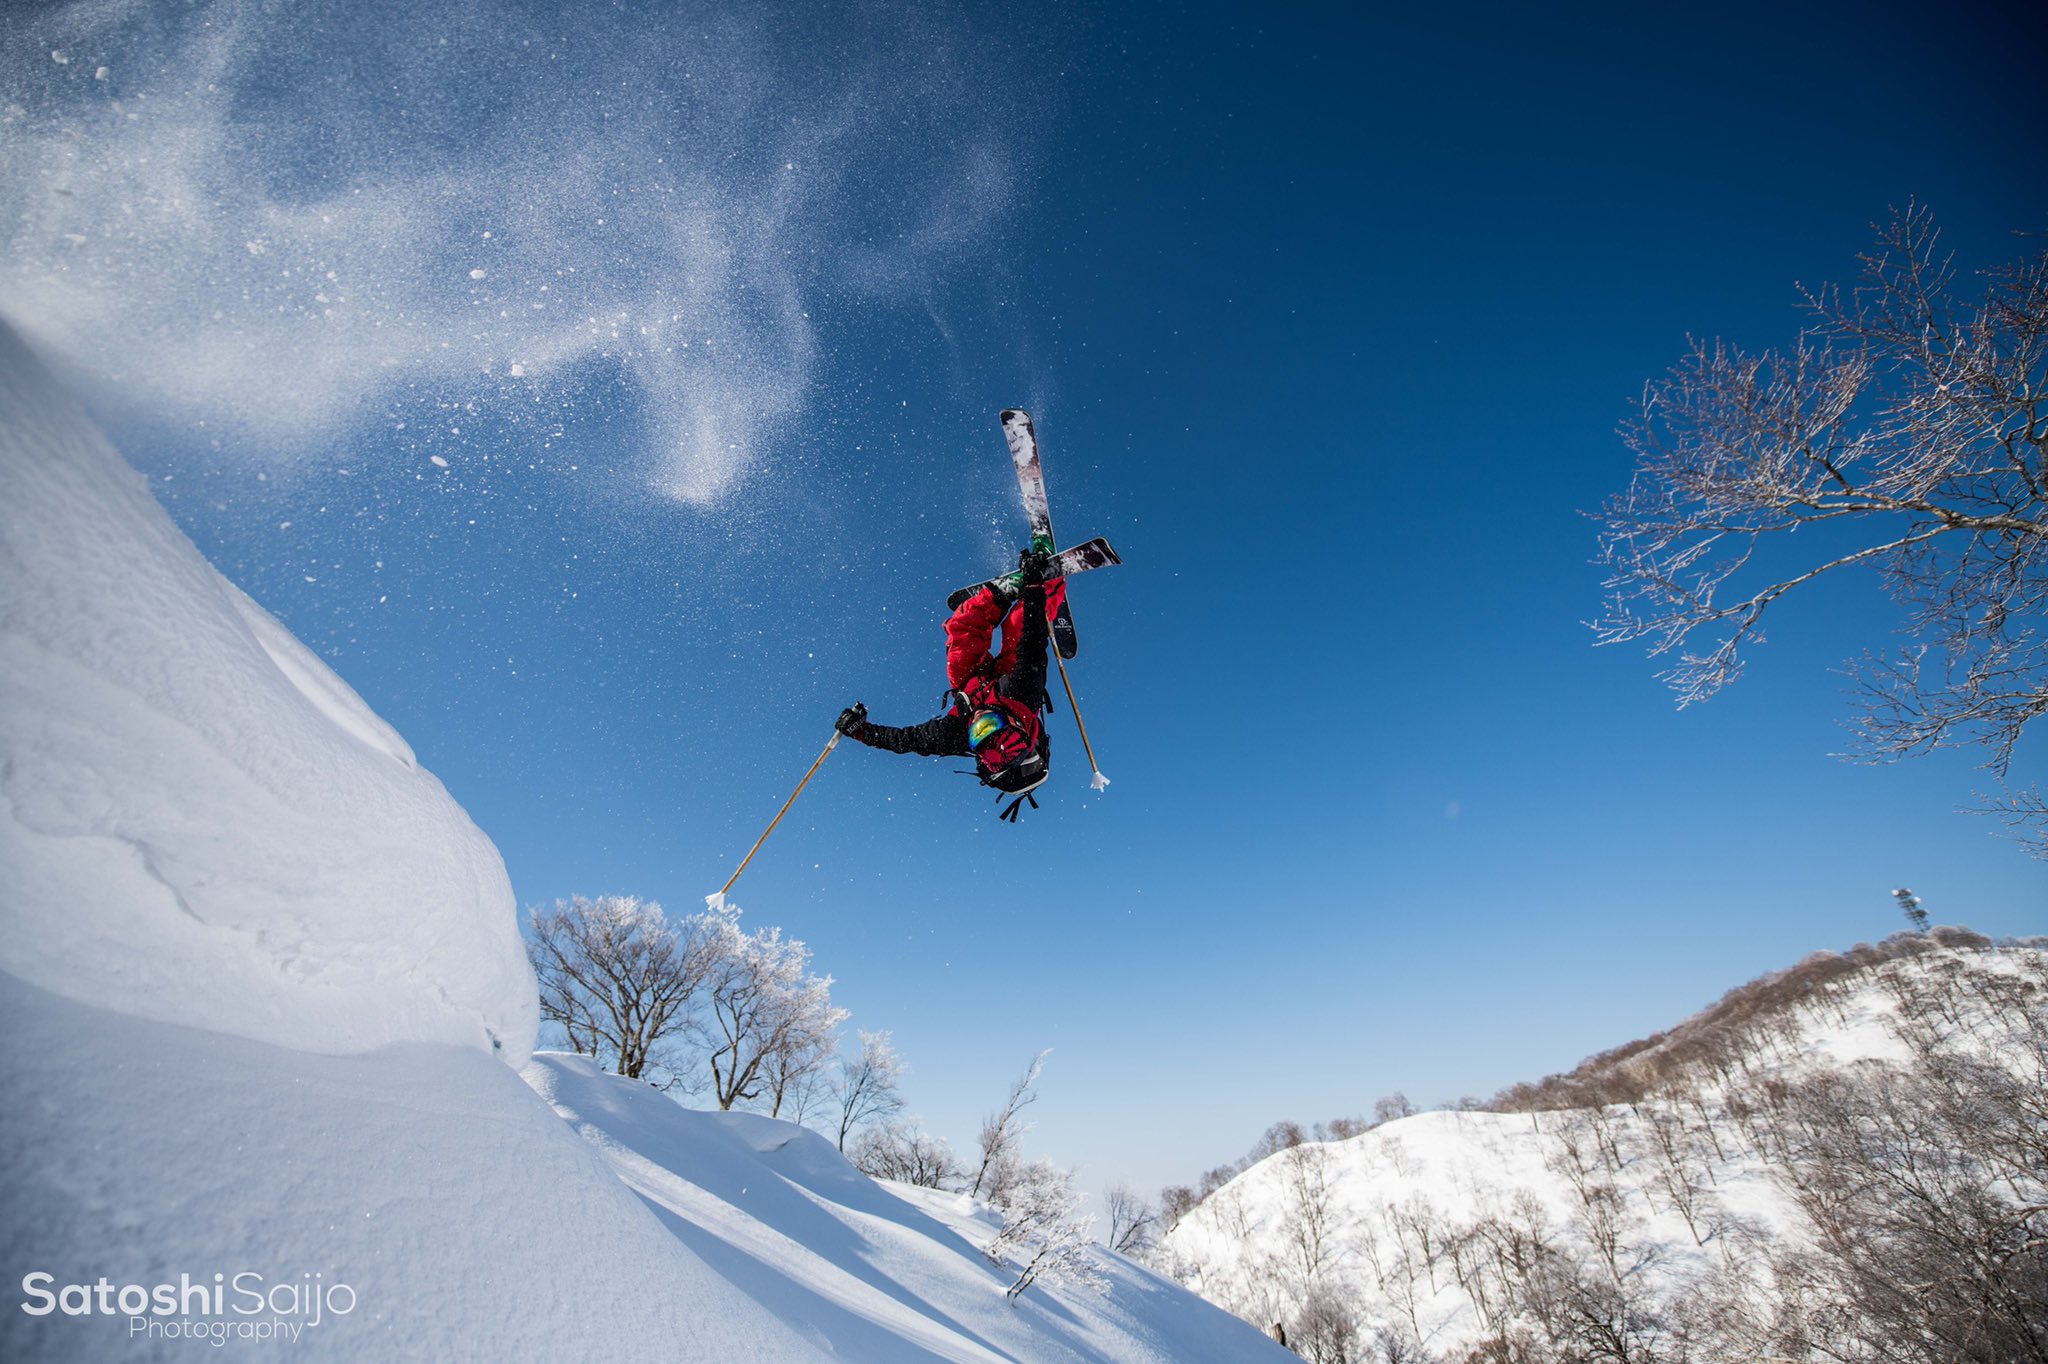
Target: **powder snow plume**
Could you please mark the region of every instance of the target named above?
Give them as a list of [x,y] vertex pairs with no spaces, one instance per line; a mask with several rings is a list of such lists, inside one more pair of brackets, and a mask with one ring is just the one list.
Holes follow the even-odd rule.
[[633,472],[661,494],[699,504],[732,490],[814,395],[819,309],[921,294],[936,277],[987,254],[1020,161],[1016,115],[966,34],[903,6],[867,5],[815,15],[799,7],[591,7],[358,3],[162,5],[115,0],[13,14],[0,70],[0,307],[45,350],[62,357],[110,404],[204,421],[234,448],[289,451],[417,404],[553,425],[575,423],[578,385],[622,385],[644,434]]

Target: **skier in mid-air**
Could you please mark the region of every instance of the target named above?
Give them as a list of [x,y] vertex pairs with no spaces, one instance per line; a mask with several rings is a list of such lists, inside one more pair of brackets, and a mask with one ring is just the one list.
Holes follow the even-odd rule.
[[[864,744],[896,753],[974,757],[979,780],[1011,799],[999,817],[1015,822],[1025,800],[1038,807],[1033,793],[1049,774],[1049,740],[1041,717],[1046,705],[1049,621],[1058,614],[1067,592],[1064,576],[1045,582],[1051,565],[1049,537],[1021,553],[1018,574],[983,585],[960,602],[946,622],[948,709],[925,723],[900,728],[869,722],[864,703],[844,709],[835,725],[839,732]],[[1000,650],[992,650],[997,625],[1002,630]]]

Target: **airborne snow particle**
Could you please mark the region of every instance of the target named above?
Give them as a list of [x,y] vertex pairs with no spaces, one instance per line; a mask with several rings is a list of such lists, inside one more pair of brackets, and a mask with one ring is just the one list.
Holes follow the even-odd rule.
[[469,273],[469,278],[473,280],[481,280],[486,278],[486,271],[481,268],[473,268]]
[[70,59],[68,53],[61,49],[51,51],[51,56],[53,61],[59,64],[68,64]]
[[449,467],[448,460],[437,454],[430,457],[430,462],[436,466],[444,469]]

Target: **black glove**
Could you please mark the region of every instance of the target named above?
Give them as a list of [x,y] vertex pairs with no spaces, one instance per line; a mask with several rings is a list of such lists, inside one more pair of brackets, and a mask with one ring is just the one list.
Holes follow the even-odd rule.
[[1041,585],[1046,579],[1051,567],[1050,558],[1048,554],[1027,549],[1020,552],[1019,569],[1021,585]]
[[867,713],[864,704],[857,701],[854,705],[843,710],[835,723],[835,728],[840,734],[857,738],[866,721]]

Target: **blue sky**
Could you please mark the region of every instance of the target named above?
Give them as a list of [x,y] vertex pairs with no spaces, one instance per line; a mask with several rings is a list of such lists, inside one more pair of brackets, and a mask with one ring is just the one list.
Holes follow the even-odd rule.
[[[1108,535],[1128,562],[1077,583],[1077,685],[1111,790],[1095,796],[1062,699],[1046,806],[1012,830],[951,764],[842,748],[749,870],[734,899],[812,945],[858,1025],[895,1030],[915,1111],[958,1144],[1037,1048],[1052,1046],[1036,1144],[1098,1181],[1178,1182],[1239,1154],[1269,1122],[1361,1113],[1396,1088],[1422,1103],[1494,1091],[1670,1023],[1759,972],[1901,927],[1888,890],[1910,883],[1935,917],[1997,934],[2048,931],[2042,864],[1955,810],[1980,781],[1967,754],[1874,768],[1845,762],[1843,661],[1881,642],[1891,614],[1874,581],[1843,579],[1791,601],[1741,684],[1682,714],[1638,651],[1592,648],[1594,509],[1630,472],[1615,424],[1693,335],[1781,345],[1797,328],[1795,283],[1844,278],[1890,204],[1930,203],[1966,267],[2015,258],[2013,231],[2043,227],[2042,136],[2017,7],[1753,7],[1679,16],[1644,6],[1436,10],[1250,6],[864,7],[830,13],[516,7],[482,29],[459,14],[333,5],[185,30],[48,12],[5,73],[38,120],[5,164],[32,217],[101,213],[162,191],[171,146],[205,222],[94,237],[82,259],[18,251],[9,312],[82,369],[116,438],[200,545],[391,719],[503,850],[522,904],[613,891],[687,910],[720,884],[854,699],[903,724],[935,708],[945,592],[1006,565],[1024,530],[994,413],[1020,403],[1035,412],[1062,536]],[[111,168],[56,208],[34,199],[70,128]]]

